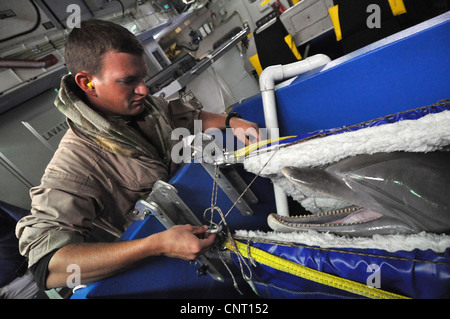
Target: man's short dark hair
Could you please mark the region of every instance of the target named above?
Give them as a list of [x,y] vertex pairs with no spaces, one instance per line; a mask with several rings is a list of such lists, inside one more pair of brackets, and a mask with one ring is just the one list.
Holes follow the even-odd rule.
[[122,53],[127,53],[142,56],[145,51],[140,41],[129,31],[125,28],[112,22],[98,19],[89,19],[81,22],[80,28],[74,28],[70,33],[65,48],[65,60],[68,70],[74,75],[82,71],[87,72],[93,75],[101,75],[102,65],[102,58],[105,53],[109,51],[114,51]]

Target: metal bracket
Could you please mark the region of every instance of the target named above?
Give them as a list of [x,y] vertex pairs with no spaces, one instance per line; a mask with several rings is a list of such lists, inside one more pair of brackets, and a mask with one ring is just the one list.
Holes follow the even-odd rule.
[[[228,197],[232,203],[236,203],[235,207],[240,211],[243,216],[253,216],[253,211],[249,205],[258,203],[258,199],[254,193],[249,189],[245,190],[247,186],[245,182],[233,166],[229,165],[225,166],[219,166],[217,172],[216,171],[214,166],[206,163],[202,163],[202,165],[212,178],[215,179],[218,185]],[[243,195],[239,200],[239,197],[245,191]],[[217,176],[214,175],[217,173]]]
[[[136,204],[133,212],[135,220],[143,220],[151,215],[157,218],[164,227],[168,229],[176,225],[183,225],[188,224],[196,226],[203,225],[190,209],[178,195],[175,187],[163,181],[157,181],[154,185],[151,194],[144,200],[139,200]],[[202,272],[206,271],[213,279],[223,282],[225,278],[220,271],[222,262],[218,259],[214,259],[214,253],[209,251],[195,259],[201,266]]]
[[[253,215],[253,211],[249,205],[258,203],[258,199],[254,193],[249,189],[246,190],[247,186],[246,182],[245,182],[236,170],[233,165],[226,162],[226,157],[228,153],[223,151],[216,142],[213,136],[202,133],[193,136],[189,145],[191,149],[191,157],[194,162],[199,162],[212,178],[216,181],[218,185],[228,197],[232,203],[236,203],[235,207],[240,211],[243,216],[249,216]],[[218,175],[216,176],[216,164],[218,169]],[[239,198],[243,192],[244,193],[240,199]]]

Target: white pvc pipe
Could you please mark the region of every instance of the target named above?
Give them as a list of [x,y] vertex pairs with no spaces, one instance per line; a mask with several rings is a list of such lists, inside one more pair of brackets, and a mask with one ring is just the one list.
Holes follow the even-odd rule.
[[[271,129],[278,129],[278,119],[276,107],[275,90],[275,83],[287,79],[294,77],[322,66],[331,61],[329,57],[323,54],[318,54],[303,60],[285,65],[276,65],[267,67],[261,74],[259,81],[263,104],[264,114],[268,137],[268,139],[275,138],[271,136]],[[277,214],[284,216],[289,216],[289,211],[287,197],[281,188],[274,184],[274,189],[277,212]]]

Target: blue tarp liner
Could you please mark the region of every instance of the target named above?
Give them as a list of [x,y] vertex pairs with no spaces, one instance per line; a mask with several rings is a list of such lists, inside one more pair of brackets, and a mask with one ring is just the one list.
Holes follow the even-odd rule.
[[[271,254],[324,273],[330,274],[356,282],[364,284],[375,284],[374,271],[378,272],[379,288],[385,291],[412,298],[450,298],[450,247],[440,254],[431,250],[422,251],[418,249],[411,251],[388,252],[384,250],[372,249],[337,248],[333,249],[314,247],[303,245],[295,245],[258,243],[258,239],[252,239],[251,246],[261,249]],[[270,267],[259,263],[253,270],[253,283],[256,287],[259,295],[265,298],[357,298],[361,296],[330,286],[317,283]],[[450,110],[450,100],[445,100],[433,105],[403,112],[348,127],[317,131],[282,141],[279,144],[296,142],[306,138],[340,133],[407,120],[415,120],[432,113],[434,114]]]
[[[276,244],[252,243],[251,245],[275,255],[313,269],[364,284],[369,284],[386,291],[410,298],[450,298],[450,247],[443,253],[437,253],[430,250],[425,251],[415,250],[409,252],[401,251],[390,253],[386,251],[374,249],[330,249],[314,247],[293,247]],[[253,269],[253,276],[252,280],[260,297],[268,298],[364,298],[358,295],[336,288],[317,283],[258,263]],[[380,287],[376,286],[375,269],[378,273]]]

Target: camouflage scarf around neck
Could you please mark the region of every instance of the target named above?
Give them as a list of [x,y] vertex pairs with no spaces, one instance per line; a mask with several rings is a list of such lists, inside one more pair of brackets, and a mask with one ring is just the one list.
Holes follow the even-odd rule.
[[[115,154],[130,157],[136,157],[144,155],[156,160],[161,160],[156,148],[152,145],[142,136],[128,125],[122,120],[111,119],[96,111],[84,102],[82,97],[84,93],[76,83],[72,75],[67,75],[62,78],[61,88],[55,101],[55,106],[68,118],[69,122],[77,130],[93,142],[105,149]],[[144,112],[149,113],[149,110],[154,102],[150,95],[145,102],[146,109]]]

